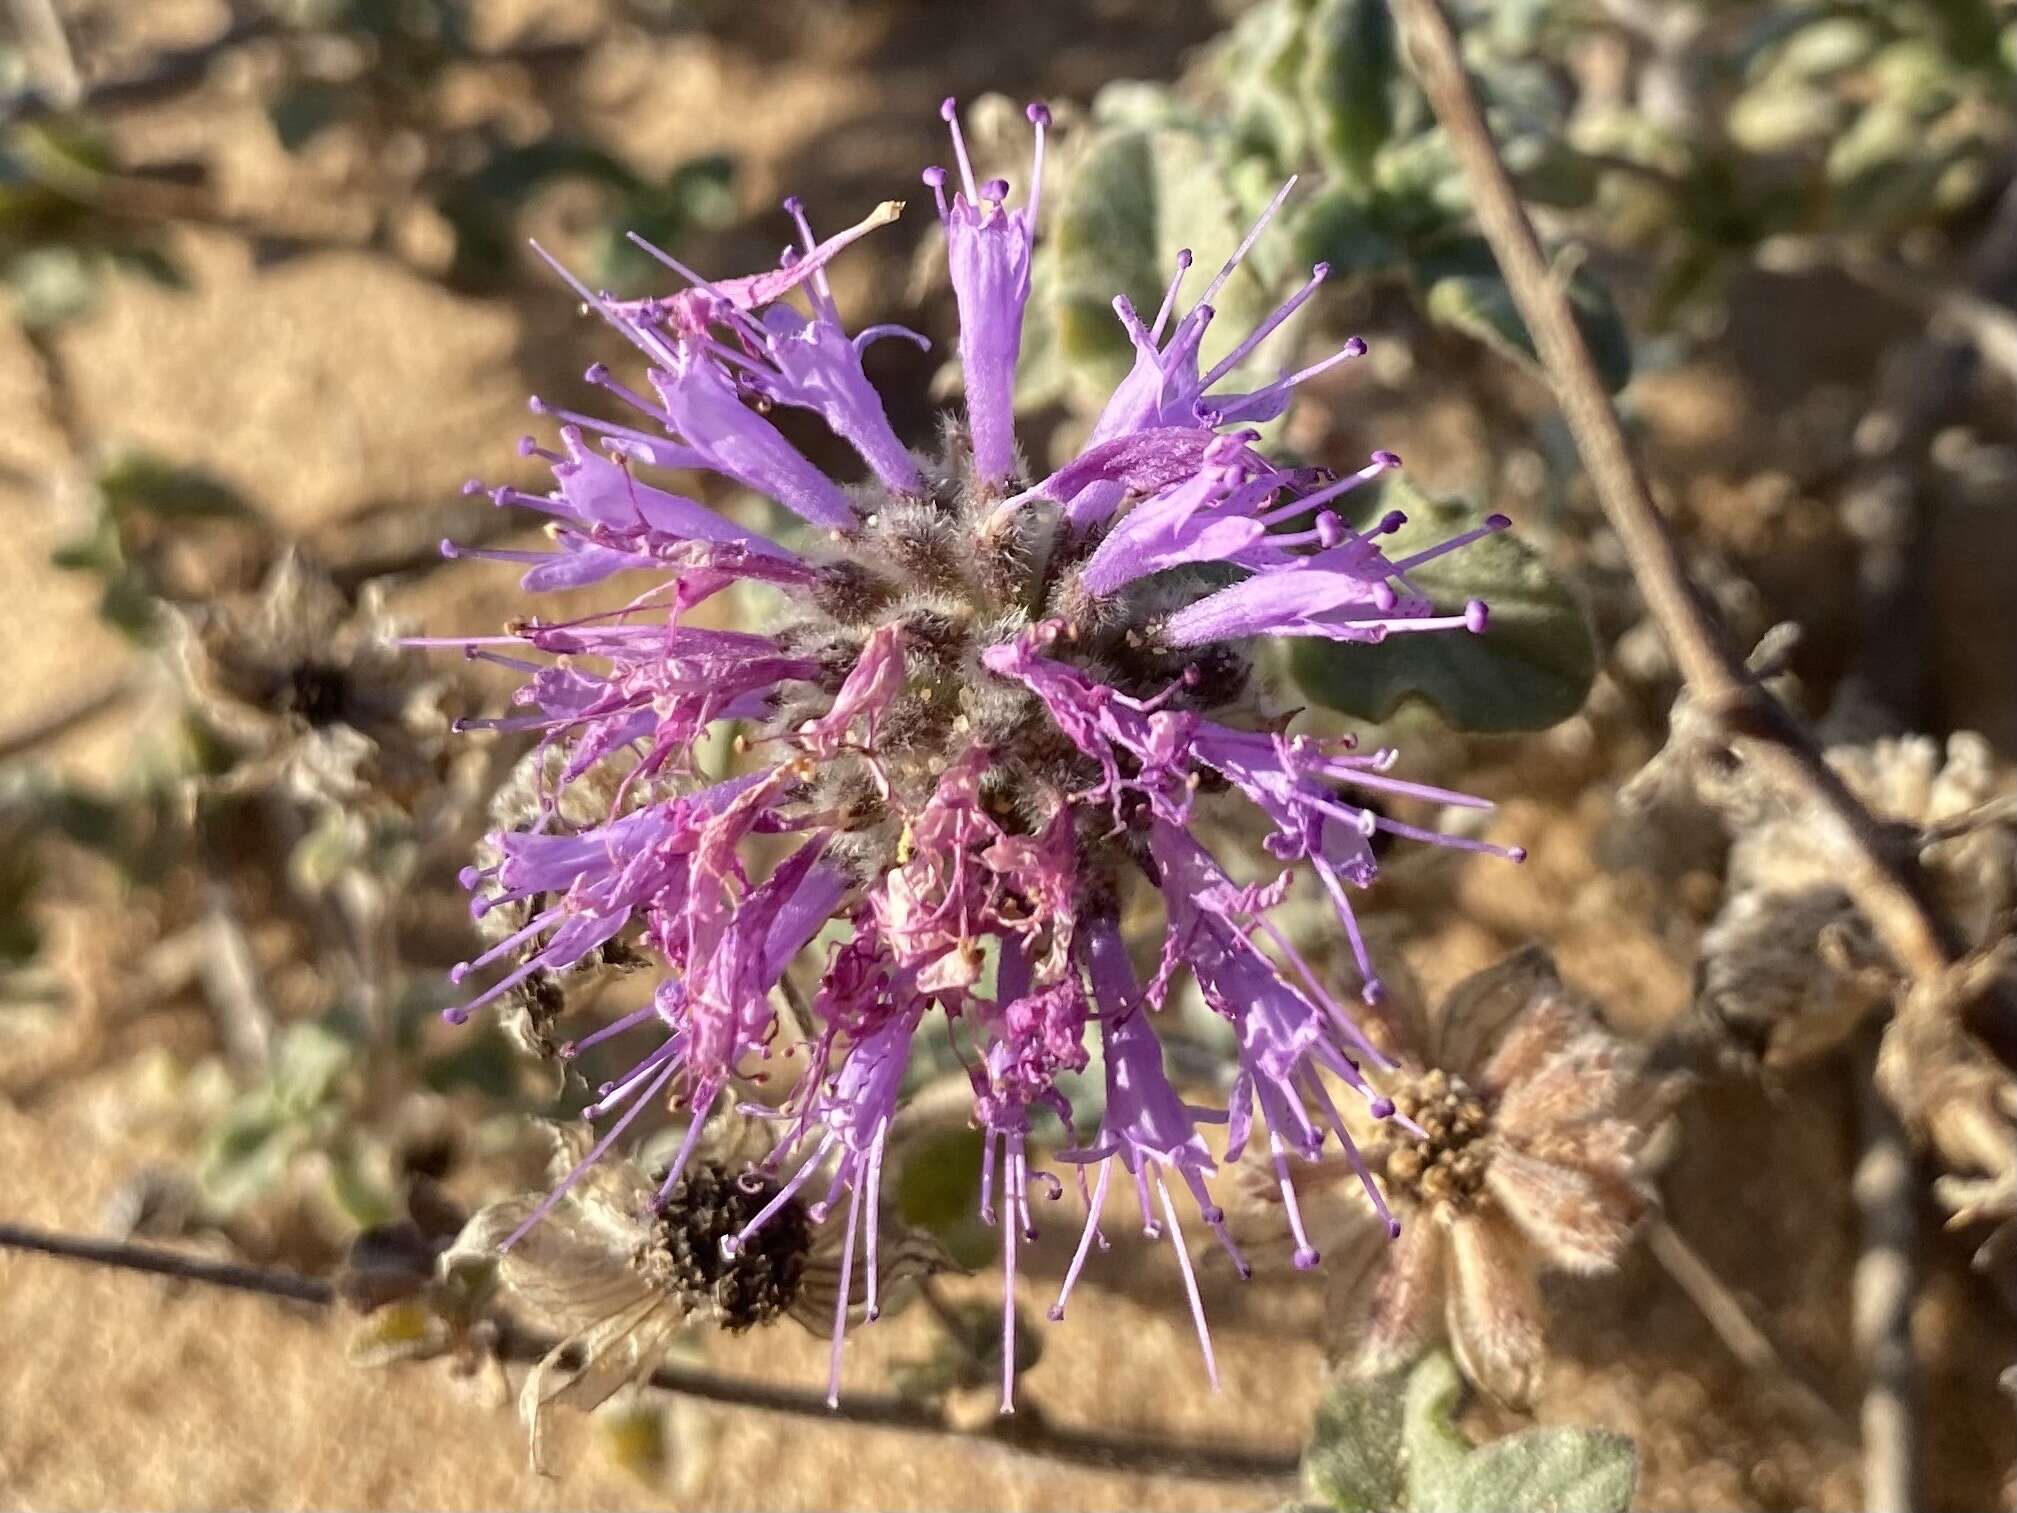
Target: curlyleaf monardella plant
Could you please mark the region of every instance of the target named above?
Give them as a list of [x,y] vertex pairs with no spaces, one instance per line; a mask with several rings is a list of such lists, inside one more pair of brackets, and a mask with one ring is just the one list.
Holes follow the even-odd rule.
[[[900,327],[847,332],[824,271],[841,249],[898,214],[894,203],[821,243],[790,200],[804,244],[771,271],[713,283],[654,252],[691,286],[667,298],[618,303],[561,276],[644,356],[641,388],[592,367],[621,419],[534,407],[561,422],[550,495],[497,489],[496,501],[548,515],[551,552],[483,554],[528,561],[527,589],[573,588],[629,572],[644,586],[618,610],[449,643],[529,674],[503,727],[539,732],[542,800],[522,826],[490,837],[494,864],[467,872],[475,909],[514,926],[466,971],[507,963],[511,971],[448,1016],[458,1022],[535,976],[585,965],[618,937],[659,964],[653,1001],[588,1039],[635,1033],[643,1054],[586,1112],[607,1128],[564,1192],[646,1107],[669,1098],[691,1110],[690,1132],[662,1180],[661,1201],[679,1187],[709,1113],[729,1106],[736,1082],[784,1061],[773,995],[787,966],[833,921],[843,922],[810,1007],[815,1024],[761,1174],[773,1196],[720,1244],[730,1257],[782,1219],[843,1222],[831,1392],[851,1306],[877,1316],[882,1165],[913,1039],[929,1013],[956,1020],[985,1140],[980,1214],[1004,1229],[1010,1334],[1018,1240],[1064,1184],[1032,1166],[1032,1113],[1072,1117],[1057,1080],[1104,1049],[1106,1115],[1059,1151],[1089,1209],[1055,1318],[1093,1245],[1116,1165],[1137,1194],[1146,1231],[1172,1239],[1211,1367],[1180,1207],[1240,1258],[1209,1188],[1218,1164],[1258,1145],[1280,1181],[1300,1266],[1316,1263],[1293,1198],[1288,1161],[1353,1147],[1335,1099],[1354,1096],[1393,1116],[1376,1083],[1387,1063],[1269,915],[1305,873],[1333,899],[1367,1002],[1380,992],[1350,901],[1374,880],[1376,831],[1481,851],[1498,849],[1398,823],[1374,799],[1483,805],[1389,775],[1394,754],[1288,734],[1254,685],[1254,638],[1300,635],[1371,644],[1393,634],[1484,631],[1484,605],[1439,615],[1407,574],[1481,531],[1395,561],[1380,549],[1399,517],[1354,530],[1329,506],[1400,461],[1385,452],[1345,477],[1271,462],[1249,424],[1281,414],[1299,383],[1364,351],[1360,341],[1251,393],[1218,387],[1317,288],[1325,268],[1208,371],[1198,357],[1218,293],[1267,224],[1267,214],[1196,298],[1186,301],[1187,253],[1151,319],[1114,300],[1137,357],[1076,458],[1044,479],[1026,476],[1011,411],[1048,113],[1033,105],[1032,195],[1014,210],[1005,181],[976,184],[951,101],[945,105],[959,175],[930,169],[960,318],[966,413],[935,455],[905,445],[863,373],[862,350]],[[1192,1108],[1168,1081],[1155,1023],[1181,969],[1234,1032],[1239,1064],[1226,1111]],[[1238,885],[1192,831],[1193,816],[1235,790],[1273,824],[1266,849],[1286,870],[1269,885]],[[815,528],[793,545],[743,529],[662,482],[692,470],[719,474],[775,500]],[[814,410],[867,464],[868,481],[843,487],[802,457],[765,416],[777,404]],[[779,586],[792,610],[765,636],[686,624],[692,605],[743,581]],[[1158,971],[1138,979],[1121,933],[1124,898],[1160,889],[1168,922]],[[757,769],[711,784],[696,773],[694,743],[721,721],[742,722]],[[567,791],[614,773],[614,801],[588,825]],[[1198,1133],[1225,1122],[1221,1156]],[[1004,1348],[1006,1409],[1016,1351]]]

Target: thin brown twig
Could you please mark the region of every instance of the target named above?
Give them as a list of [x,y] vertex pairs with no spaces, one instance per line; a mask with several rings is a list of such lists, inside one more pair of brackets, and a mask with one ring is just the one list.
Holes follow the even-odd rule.
[[1859,1155],[1851,1186],[1861,1222],[1860,1247],[1851,1285],[1855,1341],[1865,1372],[1861,1417],[1863,1505],[1876,1513],[1912,1513],[1919,1505],[1921,1453],[1918,1370],[1911,1335],[1913,1305],[1917,1289],[1918,1222],[1913,1161],[1905,1131],[1874,1081],[1880,1031],[1871,1031],[1860,1046],[1855,1067]]
[[1409,40],[1416,72],[1464,173],[1479,223],[1524,318],[1607,520],[1623,546],[1648,609],[1660,626],[1690,691],[1745,756],[1783,793],[1833,824],[1844,844],[1843,883],[1901,968],[1917,981],[1945,981],[1965,953],[1957,931],[1933,905],[1916,857],[1862,804],[1825,760],[1808,729],[1748,673],[1727,641],[1716,613],[1691,582],[1677,539],[1656,506],[1608,395],[1491,136],[1462,60],[1457,37],[1439,0],[1392,0]]
[[137,675],[128,675],[113,680],[108,684],[29,725],[0,734],[0,762],[16,758],[56,740],[118,706],[138,690],[141,680]]
[[1650,1253],[1697,1309],[1732,1355],[1753,1374],[1784,1383],[1805,1416],[1823,1432],[1847,1434],[1849,1426],[1841,1413],[1806,1379],[1791,1368],[1742,1302],[1701,1255],[1662,1217],[1650,1224],[1644,1234]]
[[[975,1429],[956,1425],[931,1405],[891,1394],[855,1394],[830,1409],[823,1392],[795,1390],[691,1367],[664,1365],[648,1379],[653,1388],[722,1405],[918,1435],[961,1439],[1013,1453],[1105,1471],[1233,1482],[1282,1481],[1296,1476],[1300,1457],[1294,1452],[1259,1451],[1193,1439],[1184,1442],[1076,1429],[1031,1414]],[[329,1306],[337,1301],[334,1285],[320,1279],[191,1256],[164,1249],[70,1235],[0,1221],[0,1248],[134,1271],[316,1306]],[[506,1326],[499,1331],[498,1350],[502,1358],[522,1364],[548,1356],[556,1342]]]

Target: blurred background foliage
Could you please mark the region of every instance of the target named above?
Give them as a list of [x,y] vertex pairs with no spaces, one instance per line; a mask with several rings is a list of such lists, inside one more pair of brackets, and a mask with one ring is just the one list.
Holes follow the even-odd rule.
[[[620,127],[628,101],[657,87],[621,59],[667,36],[762,52],[796,29],[812,48],[854,23],[883,38],[849,60],[906,100],[942,86],[883,65],[960,24],[908,0],[776,12],[675,0],[569,9],[501,30],[454,0],[244,0],[212,41],[158,48],[99,73],[89,49],[112,25],[84,6],[67,41],[24,26],[0,52],[0,285],[63,455],[13,490],[67,522],[48,569],[89,583],[100,618],[136,647],[127,670],[0,729],[0,1031],[25,1046],[93,1013],[154,1053],[129,1058],[183,1126],[181,1163],[136,1174],[117,1220],[126,1233],[203,1238],[250,1257],[328,1271],[358,1236],[403,1219],[414,1185],[536,1169],[525,1115],[555,1108],[547,1071],[521,1054],[538,1012],[440,1034],[447,968],[473,951],[456,872],[489,822],[483,805],[524,745],[449,736],[447,721],[497,701],[474,671],[388,648],[435,581],[437,537],[498,538],[513,523],[469,500],[389,499],[323,528],[81,413],[68,331],[91,324],[120,280],[190,290],[186,232],[233,237],[264,270],[332,253],[383,259],[451,295],[528,313],[569,303],[525,247],[538,234],[595,284],[626,296],[662,291],[662,270],[625,238],[632,231],[712,272],[768,265],[786,230],[734,155],[637,153]],[[1800,671],[1849,731],[1982,729],[2004,765],[2017,745],[2010,660],[1978,615],[2001,591],[1949,575],[1957,556],[1990,574],[2017,490],[2011,397],[2017,374],[2017,16],[1989,0],[1468,0],[1452,5],[1490,120],[1605,376],[1663,474],[1699,582],[1750,636],[1782,616],[1808,623]],[[1493,633],[1356,648],[1301,642],[1273,670],[1317,725],[1405,743],[1418,775],[1512,798],[1537,854],[1574,819],[1586,873],[1563,912],[1479,899],[1439,860],[1397,863],[1373,928],[1504,938],[1583,930],[1619,959],[1666,961],[1683,998],[1698,936],[1721,896],[1722,843],[1699,809],[1626,828],[1587,812],[1652,753],[1676,680],[1535,375],[1533,350],[1381,0],[1226,0],[1161,44],[1157,6],[1122,19],[1145,38],[1141,76],[1055,79],[1017,54],[999,84],[1052,94],[1058,117],[1019,395],[1037,462],[1070,449],[1133,356],[1112,299],[1154,311],[1185,248],[1199,286],[1292,175],[1299,187],[1220,298],[1207,363],[1326,263],[1327,283],[1291,329],[1228,382],[1263,383],[1363,333],[1374,351],[1267,429],[1286,454],[1343,471],[1402,430],[1410,471],[1350,497],[1369,520],[1400,507],[1428,540],[1505,509],[1521,526],[1419,574],[1438,603],[1491,602]],[[1613,1437],[1567,1437],[1504,1453],[1489,1496],[1448,1438],[1455,1369],[1437,1356],[1375,1399],[1393,1434],[1341,1448],[1375,1410],[1332,1398],[1305,1461],[1305,1493],[1326,1507],[1624,1507],[1636,1465]],[[286,196],[249,203],[186,132],[158,151],[128,115],[206,92],[251,95],[290,171]],[[974,1135],[956,1118],[927,1125],[897,1181],[899,1207],[969,1265],[989,1265],[996,1235],[974,1223]],[[855,286],[857,323],[903,318],[939,339],[952,328],[936,233],[919,217]],[[1772,371],[1738,439],[1692,453],[1653,386],[1697,364]],[[947,1306],[942,1341],[901,1375],[902,1390],[937,1401],[991,1375],[985,1330]],[[875,198],[855,135],[836,130],[832,159],[793,164],[821,227],[843,225]],[[117,781],[77,779],[46,753],[114,711],[138,712]],[[600,352],[586,327],[527,313],[517,362],[543,384]],[[920,436],[947,384],[934,359],[878,356],[894,414]],[[973,110],[976,154],[1026,188],[1019,101],[985,98]],[[1224,1079],[1230,1063],[1200,1003],[1171,1050],[1185,1081]],[[616,1007],[637,989],[621,962],[568,996],[568,1009]],[[1340,946],[1320,909],[1291,915],[1295,944],[1321,965]],[[8,1068],[0,1096],[24,1098],[64,1065],[62,1049]],[[920,1059],[918,1098],[964,1081],[951,1045]],[[868,122],[907,154],[920,129],[878,98]],[[653,1429],[613,1419],[640,1465],[668,1459]],[[1806,346],[1772,318],[1781,298],[1810,312]],[[1417,1442],[1443,1480],[1380,1455]],[[1098,1059],[1074,1102],[1097,1117]],[[1819,1470],[1784,1505],[1827,1493]],[[181,1028],[134,1038],[150,1014]],[[963,70],[994,62],[982,35]]]

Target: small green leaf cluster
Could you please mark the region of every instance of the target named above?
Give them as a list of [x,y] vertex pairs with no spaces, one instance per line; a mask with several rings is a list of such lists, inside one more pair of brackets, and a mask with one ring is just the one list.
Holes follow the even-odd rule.
[[1630,1505],[1637,1474],[1637,1452],[1626,1437],[1593,1429],[1549,1426],[1530,1429],[1474,1446],[1452,1421],[1462,1388],[1457,1368],[1447,1355],[1437,1353],[1388,1378],[1341,1380],[1323,1402],[1303,1461],[1304,1506],[1344,1513],[1473,1513],[1484,1508],[1504,1513],[1623,1513]]
[[181,287],[183,276],[164,248],[159,225],[125,212],[113,190],[125,171],[108,136],[85,119],[52,119],[28,122],[0,131],[0,282],[10,294],[14,314],[29,331],[44,330],[90,312],[98,300],[107,274],[123,269],[169,287]]
[[108,624],[133,640],[146,642],[157,633],[164,589],[162,556],[180,532],[207,521],[243,522],[257,520],[253,507],[227,485],[205,472],[172,464],[150,453],[130,452],[111,456],[100,464],[89,482],[87,528],[53,552],[51,561],[60,569],[95,576],[101,583],[99,615]]

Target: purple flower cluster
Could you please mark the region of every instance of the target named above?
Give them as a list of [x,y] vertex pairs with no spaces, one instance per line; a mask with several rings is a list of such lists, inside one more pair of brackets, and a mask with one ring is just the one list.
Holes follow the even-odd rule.
[[[1400,516],[1358,531],[1329,506],[1400,462],[1386,452],[1347,476],[1275,465],[1248,424],[1281,414],[1298,384],[1364,351],[1361,341],[1248,394],[1218,388],[1319,287],[1324,267],[1206,372],[1199,355],[1217,296],[1281,200],[1182,314],[1186,253],[1152,322],[1114,301],[1137,356],[1076,459],[1034,484],[1023,474],[1011,400],[1030,276],[1047,111],[1031,106],[1036,144],[1028,203],[1010,210],[1005,181],[976,182],[951,101],[946,104],[959,178],[930,169],[959,309],[966,407],[941,456],[907,449],[864,373],[863,349],[902,328],[845,329],[824,270],[841,249],[898,214],[892,203],[822,243],[789,201],[803,241],[772,271],[713,283],[654,250],[690,287],[666,298],[618,303],[561,274],[645,359],[640,388],[593,367],[586,378],[622,403],[623,421],[533,405],[559,422],[560,451],[525,443],[552,468],[551,493],[496,489],[495,501],[545,515],[550,551],[469,553],[524,561],[526,589],[573,588],[632,572],[646,585],[614,610],[445,644],[524,671],[518,713],[485,724],[537,733],[541,799],[533,818],[490,839],[495,864],[465,873],[478,916],[504,908],[515,929],[455,975],[504,963],[510,970],[448,1016],[457,1022],[539,973],[565,974],[620,938],[661,969],[651,1003],[574,1044],[635,1032],[649,1049],[586,1112],[606,1130],[563,1192],[649,1107],[672,1098],[692,1115],[661,1196],[680,1183],[708,1117],[778,1056],[774,995],[787,966],[834,920],[805,1047],[765,1165],[776,1196],[723,1246],[732,1255],[791,1203],[819,1222],[846,1204],[831,1389],[852,1304],[876,1317],[882,1174],[914,1036],[933,1011],[958,1022],[985,1144],[981,1215],[1005,1236],[1004,1409],[1013,1387],[1016,1246],[1066,1185],[1041,1167],[1031,1122],[1039,1107],[1072,1124],[1058,1080],[1103,1050],[1105,1119],[1053,1155],[1075,1171],[1087,1218],[1054,1319],[1094,1246],[1116,1162],[1133,1183],[1146,1232],[1172,1239],[1210,1370],[1212,1353],[1178,1211],[1184,1204],[1246,1270],[1210,1188],[1217,1169],[1263,1136],[1302,1266],[1315,1265],[1287,1165],[1337,1145],[1358,1162],[1337,1097],[1394,1117],[1373,1081],[1389,1064],[1270,916],[1301,875],[1333,901],[1368,1003],[1380,992],[1350,900],[1374,880],[1376,832],[1491,851],[1388,818],[1385,801],[1480,802],[1389,776],[1393,755],[1288,734],[1252,692],[1250,638],[1292,634],[1371,644],[1394,632],[1484,630],[1484,606],[1442,616],[1407,581],[1411,568],[1507,521],[1396,561],[1381,549]],[[1192,1107],[1167,1076],[1155,1022],[1183,970],[1233,1031],[1239,1059],[1227,1110]],[[1192,832],[1197,807],[1235,790],[1267,819],[1275,882],[1238,886]],[[698,470],[769,496],[816,528],[800,548],[749,531],[647,477]],[[768,636],[694,626],[691,607],[738,581],[774,585],[792,608]],[[867,479],[844,488],[807,460],[766,416],[777,405],[809,409],[861,457]],[[1158,890],[1168,922],[1158,969],[1141,981],[1120,932],[1124,897]],[[695,776],[694,743],[723,721],[741,722],[757,769],[711,785]],[[588,823],[571,822],[592,779],[615,798]],[[1204,1122],[1227,1125],[1218,1157],[1199,1132]]]

